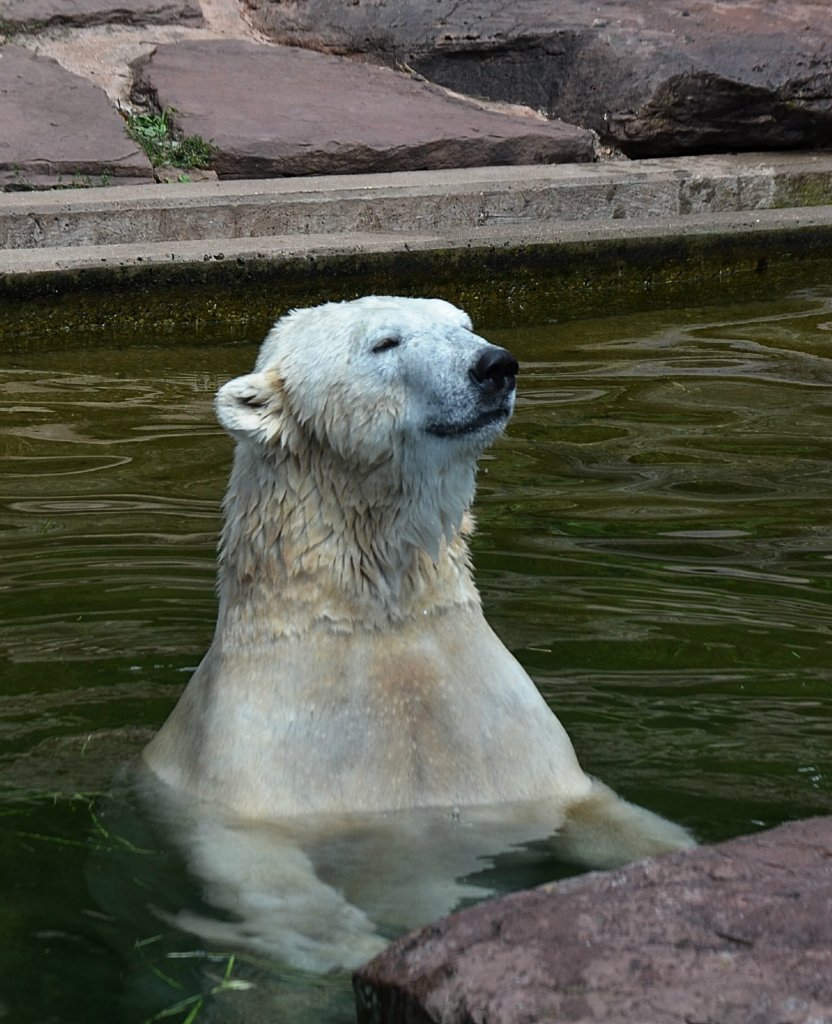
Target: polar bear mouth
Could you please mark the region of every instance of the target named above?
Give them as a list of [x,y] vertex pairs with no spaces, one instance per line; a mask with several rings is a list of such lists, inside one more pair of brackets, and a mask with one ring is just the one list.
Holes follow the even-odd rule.
[[426,432],[433,436],[444,438],[453,438],[473,434],[486,428],[504,424],[511,415],[511,408],[507,405],[482,413],[469,421],[448,423],[430,423],[426,428]]

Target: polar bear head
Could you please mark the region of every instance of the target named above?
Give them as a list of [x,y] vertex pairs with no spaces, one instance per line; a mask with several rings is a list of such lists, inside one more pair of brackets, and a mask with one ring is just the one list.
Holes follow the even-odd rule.
[[[509,352],[477,336],[466,313],[444,300],[370,296],[358,300],[293,311],[275,324],[262,346],[253,373],[232,380],[219,390],[216,405],[219,421],[239,442],[232,490],[239,494],[255,476],[259,490],[279,494],[279,501],[269,514],[286,524],[296,523],[295,532],[312,526],[312,510],[297,512],[303,502],[316,504],[334,533],[349,535],[373,522],[373,536],[356,543],[363,555],[400,562],[417,546],[436,562],[442,541],[452,540],[473,497],[476,457],[502,430],[513,410],[518,363]],[[258,496],[248,494],[246,509],[263,503]],[[316,536],[327,529],[318,523]]]
[[220,390],[216,406],[220,421],[236,438],[268,444],[290,444],[296,427],[336,452],[350,464],[373,463],[403,450],[422,448],[428,439],[441,439],[468,452],[478,452],[501,431],[513,409],[517,363],[511,354],[475,335],[468,315],[444,300],[370,296],[358,300],[296,310],[277,322],[261,348],[253,374],[231,381]]

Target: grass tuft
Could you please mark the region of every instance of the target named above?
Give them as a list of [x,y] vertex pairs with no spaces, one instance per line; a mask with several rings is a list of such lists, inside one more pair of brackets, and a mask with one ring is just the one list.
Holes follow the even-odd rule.
[[173,108],[168,108],[157,114],[134,114],[126,116],[126,130],[128,135],[143,148],[153,166],[171,166],[181,168],[195,168],[204,169],[210,167],[216,147],[197,135],[183,137],[173,127],[172,120]]

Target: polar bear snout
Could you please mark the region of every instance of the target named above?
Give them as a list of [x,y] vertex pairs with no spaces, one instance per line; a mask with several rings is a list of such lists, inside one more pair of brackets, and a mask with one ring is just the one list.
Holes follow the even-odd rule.
[[518,361],[510,351],[473,336],[474,345],[465,351],[464,358],[455,363],[449,377],[456,379],[455,386],[441,390],[436,404],[424,429],[434,437],[464,439],[481,449],[496,438],[511,415],[514,407]]
[[488,346],[479,357],[469,371],[470,378],[482,389],[492,392],[511,392],[516,387],[516,377],[519,370],[519,363],[510,351],[497,346]]

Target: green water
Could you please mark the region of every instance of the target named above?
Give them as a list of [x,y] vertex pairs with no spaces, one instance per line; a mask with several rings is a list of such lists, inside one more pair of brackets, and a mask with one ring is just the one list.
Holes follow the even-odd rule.
[[[514,350],[523,363],[517,411],[508,434],[482,461],[474,555],[487,615],[569,729],[584,767],[635,800],[689,825],[703,840],[715,840],[806,815],[832,812],[832,616],[832,285],[765,303],[645,314],[482,333]],[[119,765],[134,756],[162,720],[212,637],[214,546],[232,445],[212,420],[211,399],[218,384],[251,366],[257,339],[229,345],[163,344],[150,337],[138,348],[6,357],[0,383],[0,453],[3,465],[0,517],[0,774],[5,794],[0,806],[0,1019],[41,1024],[138,1024],[178,1005],[164,1020],[349,1022],[351,998],[344,978],[317,978],[220,948],[208,950],[161,921],[154,909],[168,891],[193,904],[200,898],[174,853],[103,797]],[[501,891],[564,872],[556,864],[484,864],[481,883]]]

